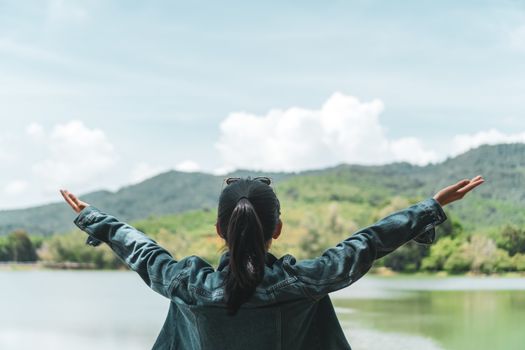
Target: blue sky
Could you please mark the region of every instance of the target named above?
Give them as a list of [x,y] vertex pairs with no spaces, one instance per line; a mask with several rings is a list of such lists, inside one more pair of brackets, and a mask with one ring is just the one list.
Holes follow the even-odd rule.
[[298,170],[327,166],[341,162],[376,163],[404,160],[419,164],[433,163],[482,143],[525,141],[525,1],[296,1],[292,2],[202,1],[0,1],[0,160],[4,165],[0,180],[0,209],[20,207],[58,200],[56,188],[65,187],[79,193],[102,188],[115,189],[168,169],[195,170],[219,173],[238,167],[268,170]]

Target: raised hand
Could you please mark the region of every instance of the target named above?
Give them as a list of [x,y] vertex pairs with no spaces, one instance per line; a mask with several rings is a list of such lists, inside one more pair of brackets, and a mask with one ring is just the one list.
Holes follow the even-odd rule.
[[60,192],[64,198],[66,202],[70,205],[75,212],[78,213],[83,209],[89,206],[89,204],[80,200],[73,194],[66,190],[61,189]]
[[453,185],[447,187],[439,191],[433,198],[442,206],[446,205],[453,202],[461,199],[469,192],[476,187],[482,184],[484,181],[483,176],[479,175],[470,180],[466,179],[459,182]]

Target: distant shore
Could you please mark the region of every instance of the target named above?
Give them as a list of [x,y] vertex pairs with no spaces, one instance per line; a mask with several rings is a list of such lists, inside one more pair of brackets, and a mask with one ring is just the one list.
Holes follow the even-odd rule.
[[44,262],[38,261],[40,262],[0,262],[0,271],[39,270],[96,270],[95,265],[91,263],[80,263],[72,262],[56,263]]
[[514,272],[494,273],[490,274],[478,273],[470,271],[463,273],[454,274],[443,271],[429,272],[431,271],[419,271],[408,273],[410,272],[397,272],[385,267],[379,267],[375,268],[372,268],[369,273],[375,276],[387,277],[396,276],[430,276],[439,277],[462,276],[467,276],[478,277],[482,276],[493,277],[525,277],[525,272]]
[[[126,271],[129,270],[124,268],[114,269],[102,269],[96,268],[94,264],[90,263],[65,262],[60,263],[40,262],[0,262],[0,271],[20,271],[43,270],[76,270],[111,271]],[[469,272],[457,274],[451,274],[444,271],[431,272],[425,271],[418,271],[411,273],[394,271],[385,267],[375,267],[370,270],[369,275],[384,277],[419,276],[447,277],[454,276],[467,276],[478,277],[482,276],[493,277],[525,277],[525,272],[511,272],[488,274]]]

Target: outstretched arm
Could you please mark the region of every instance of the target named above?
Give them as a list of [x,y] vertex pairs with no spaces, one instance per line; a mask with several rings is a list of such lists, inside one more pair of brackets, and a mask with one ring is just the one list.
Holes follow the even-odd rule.
[[466,179],[462,180],[455,184],[444,188],[434,195],[434,199],[442,206],[444,206],[458,200],[462,199],[465,195],[476,187],[484,183],[484,178],[480,175],[479,175],[470,180]]
[[[181,281],[189,276],[190,266],[193,271],[196,265],[191,256],[179,261],[175,260],[172,255],[153,240],[137,229],[119,220],[80,200],[74,195],[66,190],[60,190],[61,193],[66,201],[78,215],[74,222],[79,228],[89,234],[90,238],[106,243],[131,270],[136,271],[148,286],[160,294],[171,299],[176,296],[184,299],[188,295]],[[199,262],[203,262],[202,258]]]
[[334,247],[326,250],[320,257],[298,261],[292,260],[288,266],[288,271],[298,279],[302,281],[306,292],[314,298],[319,298],[329,293],[343,288],[356,281],[369,271],[374,261],[390,253],[402,245],[422,234],[434,233],[435,227],[447,219],[442,209],[443,206],[464,197],[467,193],[484,182],[480,175],[470,180],[464,180],[443,189],[434,196],[400,211],[394,213],[382,219],[373,225],[362,229]]

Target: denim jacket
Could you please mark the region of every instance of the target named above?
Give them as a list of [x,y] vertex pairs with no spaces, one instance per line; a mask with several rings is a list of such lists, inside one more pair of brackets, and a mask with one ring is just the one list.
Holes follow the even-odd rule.
[[229,252],[222,254],[217,270],[199,256],[190,256],[177,260],[167,251],[143,233],[92,206],[84,208],[73,222],[89,235],[89,240],[105,242],[130,269],[137,272],[148,286],[171,301],[167,317],[153,348],[157,350],[247,350],[307,350],[350,349],[328,294],[348,286],[368,272],[375,260],[384,256],[412,239],[418,242],[428,244],[433,242],[435,237],[435,226],[446,220],[446,216],[438,202],[431,198],[396,212],[367,227],[360,230],[335,246],[324,251],[321,256],[311,259],[297,260],[294,256],[287,254],[278,259],[269,252],[266,256],[266,266],[264,278],[249,301],[243,304],[235,316],[227,315],[223,298],[225,277],[228,267]]

